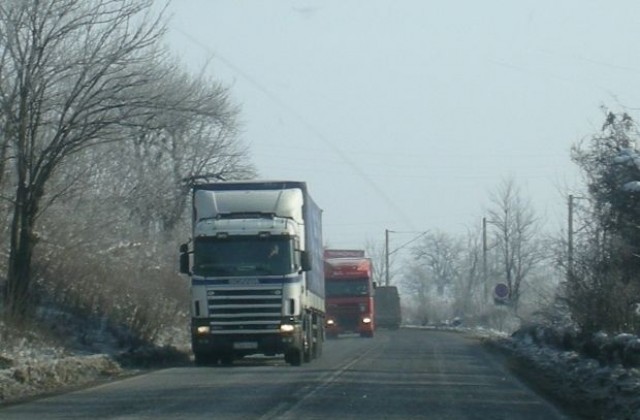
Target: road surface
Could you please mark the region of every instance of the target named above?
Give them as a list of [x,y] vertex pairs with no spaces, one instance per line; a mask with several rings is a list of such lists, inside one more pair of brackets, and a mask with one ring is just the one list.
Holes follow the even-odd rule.
[[0,419],[260,419],[539,419],[544,420],[568,418],[510,374],[499,357],[485,350],[476,340],[457,333],[416,329],[402,329],[394,331],[379,330],[374,338],[346,337],[327,341],[322,357],[300,367],[288,366],[281,358],[249,358],[239,361],[232,367],[185,367],[160,370],[83,390],[45,398],[0,409]]

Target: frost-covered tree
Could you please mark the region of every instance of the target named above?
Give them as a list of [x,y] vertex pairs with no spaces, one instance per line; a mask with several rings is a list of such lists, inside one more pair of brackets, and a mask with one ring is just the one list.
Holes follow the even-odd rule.
[[[237,138],[236,108],[229,103],[227,89],[211,80],[191,77],[169,61],[160,43],[165,29],[161,16],[153,15],[153,0],[10,0],[0,4],[0,185],[7,223],[0,227],[7,232],[7,265],[4,286],[4,308],[7,315],[16,318],[24,316],[30,300],[36,244],[49,242],[48,252],[83,243],[102,251],[119,242],[133,244],[142,236],[171,231],[185,214],[190,177],[206,174],[229,178],[253,176],[254,171],[247,159],[247,151]],[[63,234],[63,225],[71,229]]]
[[237,135],[237,109],[228,98],[228,89],[212,80],[200,78],[193,78],[176,68],[172,68],[164,79],[156,81],[158,91],[163,92],[166,105],[153,119],[130,130],[130,135],[114,152],[118,154],[118,159],[109,163],[111,177],[117,177],[121,173],[120,182],[127,187],[128,195],[125,206],[129,211],[130,216],[140,225],[145,225],[149,232],[170,232],[185,214],[189,189],[193,177],[210,176],[213,180],[247,178],[255,176],[255,171],[248,158],[248,149],[241,142]]
[[541,243],[537,236],[541,230],[532,205],[523,196],[513,179],[504,180],[492,196],[492,205],[488,212],[490,222],[493,226],[492,236],[501,255],[500,260],[501,271],[500,280],[505,282],[509,290],[509,304],[517,315],[519,301],[521,296],[523,283],[528,277],[537,264],[545,257],[540,248]]
[[482,266],[482,256],[481,233],[477,230],[469,230],[464,238],[461,242],[462,251],[460,256],[459,277],[456,283],[455,296],[456,300],[455,304],[457,313],[463,314],[467,318],[476,318],[485,307],[486,303],[484,288],[484,282]]
[[463,250],[460,240],[456,237],[443,232],[431,232],[422,235],[420,239],[411,249],[412,259],[407,263],[402,282],[403,288],[413,299],[419,322],[430,321],[441,321],[452,317],[456,308],[454,304],[457,298],[461,276],[460,264]]
[[462,250],[459,240],[446,233],[439,232],[437,233],[428,233],[420,242],[420,244],[412,248],[412,253],[414,257],[414,261],[425,270],[426,278],[422,280],[432,284],[438,296],[443,296],[447,290],[450,294],[459,275],[459,261]]
[[575,145],[572,150],[572,159],[581,169],[585,180],[587,205],[582,202],[573,209],[582,221],[583,231],[575,237],[573,263],[567,269],[567,297],[574,316],[583,329],[590,331],[600,329],[619,331],[638,328],[640,324],[635,310],[640,302],[640,199],[640,155],[636,143],[638,136],[637,125],[627,113],[618,114],[607,112],[600,132],[593,135],[588,143]]
[[27,0],[23,1],[11,0],[0,4],[0,108],[4,121],[4,133],[11,159],[6,162],[11,166],[13,191],[7,198],[12,203],[8,268],[4,298],[6,314],[15,317],[23,315],[28,306],[33,251],[37,240],[35,226],[43,208],[43,199],[50,179],[69,156],[97,144],[119,140],[122,126],[138,121],[156,107],[156,95],[152,89],[145,89],[157,76],[156,70],[160,52],[157,46],[164,29],[163,24],[149,16],[151,0]]

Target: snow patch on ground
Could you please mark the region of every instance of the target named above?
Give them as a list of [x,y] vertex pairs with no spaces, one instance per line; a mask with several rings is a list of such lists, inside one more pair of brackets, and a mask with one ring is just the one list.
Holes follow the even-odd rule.
[[80,345],[74,342],[71,347],[58,345],[56,340],[47,340],[42,333],[33,333],[19,334],[0,325],[0,400],[0,406],[47,394],[62,392],[138,373],[143,370],[172,366],[184,365],[190,363],[190,353],[186,341],[178,334],[173,334],[173,345],[140,345],[133,348],[123,349],[113,344],[107,333],[88,340],[89,345]]
[[[621,342],[620,337],[603,339],[602,335],[581,343],[580,348],[567,350],[555,346],[556,340],[550,342],[543,342],[533,334],[516,332],[511,336],[498,335],[486,337],[491,345],[497,347],[517,361],[514,370],[527,381],[564,407],[585,418],[614,420],[631,419],[640,419],[640,370],[632,358],[624,359],[623,350],[619,356],[615,356],[616,340]],[[622,345],[621,349],[629,348]]]
[[0,403],[12,402],[30,397],[58,391],[72,387],[78,387],[109,378],[113,378],[123,374],[123,369],[111,356],[103,355],[73,356],[58,358],[31,358],[13,361],[7,366],[8,357],[2,356],[5,367],[0,370]]

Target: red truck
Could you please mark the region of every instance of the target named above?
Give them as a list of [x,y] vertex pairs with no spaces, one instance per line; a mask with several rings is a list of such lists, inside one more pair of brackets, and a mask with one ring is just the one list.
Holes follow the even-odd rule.
[[358,250],[333,250],[327,249],[324,254],[325,266],[325,287],[326,319],[325,330],[328,337],[333,338],[342,333],[357,333],[364,337],[373,337],[375,328],[374,319],[374,284],[372,280],[372,261],[364,256],[364,251]]

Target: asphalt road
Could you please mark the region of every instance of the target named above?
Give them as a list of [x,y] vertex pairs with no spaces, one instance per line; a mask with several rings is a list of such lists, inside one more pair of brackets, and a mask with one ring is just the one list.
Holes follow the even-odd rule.
[[91,388],[0,409],[0,419],[261,419],[542,419],[546,420],[567,418],[510,374],[499,357],[487,351],[475,340],[456,333],[413,329],[402,329],[395,331],[380,330],[374,338],[346,337],[327,341],[323,357],[300,367],[291,367],[278,358],[249,358],[239,361],[232,367],[189,367],[166,369]]

